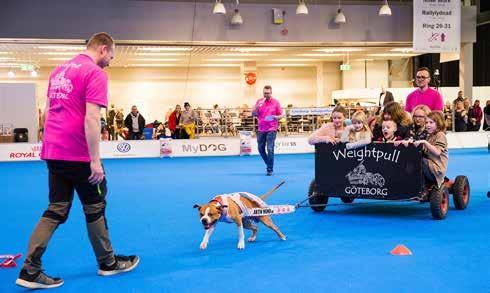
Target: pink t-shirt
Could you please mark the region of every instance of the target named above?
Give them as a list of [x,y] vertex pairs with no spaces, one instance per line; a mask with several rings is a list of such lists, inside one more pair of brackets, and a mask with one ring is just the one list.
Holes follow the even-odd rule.
[[43,143],[41,153],[41,159],[46,160],[60,160],[69,161],[90,162],[90,157],[87,144],[84,125],[85,125],[86,103],[92,103],[103,107],[107,107],[107,93],[108,79],[106,74],[88,55],[80,54],[69,61],[57,67],[50,75],[47,94],[49,106],[43,137]]
[[422,92],[418,89],[414,91],[408,95],[406,100],[405,109],[407,112],[411,113],[413,109],[417,106],[422,104],[427,106],[433,111],[442,111],[444,107],[443,98],[439,92],[429,87],[425,92]]
[[258,123],[258,131],[264,132],[271,131],[277,131],[279,125],[277,120],[275,119],[267,121],[266,117],[272,115],[282,115],[282,110],[279,101],[271,97],[268,101],[265,98],[259,99],[256,103]]

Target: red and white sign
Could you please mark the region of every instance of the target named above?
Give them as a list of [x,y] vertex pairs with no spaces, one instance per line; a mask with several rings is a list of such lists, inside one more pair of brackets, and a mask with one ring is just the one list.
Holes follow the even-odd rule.
[[0,144],[0,161],[31,161],[40,160],[41,143],[36,144],[24,143],[9,143],[7,144]]

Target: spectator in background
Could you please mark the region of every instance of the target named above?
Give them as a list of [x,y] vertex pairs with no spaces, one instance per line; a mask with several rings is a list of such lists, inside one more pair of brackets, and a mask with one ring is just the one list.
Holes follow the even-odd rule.
[[479,130],[481,126],[481,121],[483,116],[483,112],[480,106],[480,101],[476,99],[472,108],[471,106],[468,112],[468,131],[479,131]]
[[437,91],[429,87],[430,80],[431,80],[429,68],[424,67],[417,69],[416,76],[416,84],[418,88],[407,96],[405,107],[405,111],[411,113],[416,106],[422,104],[428,106],[431,111],[438,111],[442,112],[444,107],[443,100],[441,94]]
[[174,111],[174,109],[170,106],[167,111],[165,115],[164,121],[165,122],[163,123],[168,122],[170,116]]
[[393,102],[394,100],[393,94],[385,89],[386,88],[382,87],[381,92],[379,96],[378,106],[381,107],[383,107],[390,102]]
[[486,105],[484,108],[483,113],[484,119],[483,130],[488,131],[490,131],[490,100],[488,100],[486,101]]
[[118,140],[118,136],[120,136],[124,139],[126,139],[126,137],[124,134],[124,119],[123,108],[120,108],[116,110],[115,121],[116,122],[115,129],[115,136],[114,140]]
[[180,105],[176,105],[174,111],[169,115],[168,120],[168,129],[169,127],[171,133],[171,137],[174,139],[180,139],[181,137],[181,128],[180,124],[181,116],[181,107]]
[[454,114],[455,120],[454,122],[455,126],[455,130],[456,132],[460,132],[467,131],[467,127],[468,117],[467,112],[464,107],[464,102],[462,98],[458,98],[456,101],[455,109]]
[[109,140],[115,140],[115,129],[114,125],[115,117],[116,113],[114,104],[111,104],[110,107],[109,112],[108,110],[106,119],[109,136]]
[[210,114],[209,121],[211,125],[211,129],[213,133],[221,133],[220,124],[220,123],[222,119],[222,114],[218,109],[218,104],[216,104],[213,106],[213,110],[210,111]]
[[182,130],[184,137],[185,138],[194,139],[195,137],[196,124],[197,116],[195,112],[191,107],[190,103],[186,102],[184,104],[184,111],[182,112],[181,119]]
[[134,104],[131,109],[131,113],[127,115],[126,119],[125,120],[125,125],[128,130],[128,140],[138,140],[142,138],[143,130],[145,126],[145,120],[143,116],[139,113],[137,108]]

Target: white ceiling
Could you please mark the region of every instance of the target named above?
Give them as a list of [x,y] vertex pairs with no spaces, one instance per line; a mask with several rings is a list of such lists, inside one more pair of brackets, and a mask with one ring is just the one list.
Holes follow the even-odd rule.
[[[257,66],[306,66],[321,62],[333,61],[338,62],[373,60],[396,60],[417,55],[410,51],[411,44],[377,44],[351,45],[340,44],[336,46],[322,46],[318,44],[306,44],[296,45],[286,44],[270,46],[262,44],[248,44],[224,45],[153,45],[125,42],[121,45],[116,45],[116,56],[111,67],[165,67],[210,66],[239,66],[247,62],[251,62]],[[83,51],[84,47],[81,41],[70,44],[62,44],[54,42],[33,42],[8,40],[0,43],[0,67],[18,68],[23,64],[31,64],[37,67],[51,67],[69,59],[79,52]]]

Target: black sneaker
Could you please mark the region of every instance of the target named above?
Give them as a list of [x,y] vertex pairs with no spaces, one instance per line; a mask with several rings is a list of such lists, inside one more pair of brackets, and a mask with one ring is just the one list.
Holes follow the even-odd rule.
[[63,285],[64,283],[63,279],[55,277],[51,277],[47,275],[42,271],[39,271],[33,274],[29,274],[26,269],[22,269],[17,280],[16,279],[16,284],[23,287],[31,289],[44,289],[55,288]]
[[272,176],[273,174],[273,172],[271,171],[267,171],[266,176]]
[[134,255],[128,256],[119,255],[115,255],[115,262],[111,265],[106,265],[104,264],[99,266],[98,275],[103,276],[108,276],[117,274],[131,271],[136,268],[139,263],[139,257]]

